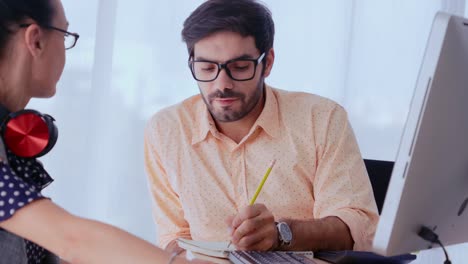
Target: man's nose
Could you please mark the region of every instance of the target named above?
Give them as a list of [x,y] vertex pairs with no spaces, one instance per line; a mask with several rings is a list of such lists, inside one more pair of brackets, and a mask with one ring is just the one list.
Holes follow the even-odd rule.
[[219,73],[218,77],[214,80],[215,84],[215,85],[218,90],[231,89],[234,87],[234,81],[228,74],[226,69],[224,67]]

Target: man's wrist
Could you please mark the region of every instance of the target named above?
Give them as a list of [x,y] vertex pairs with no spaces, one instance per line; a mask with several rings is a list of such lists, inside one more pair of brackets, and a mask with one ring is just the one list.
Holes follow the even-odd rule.
[[280,245],[279,237],[279,233],[276,224],[277,226],[277,222],[274,222],[275,228],[273,244],[271,248],[270,247],[270,251],[274,251],[279,249]]
[[290,248],[293,238],[294,237],[292,231],[290,223],[290,221],[282,220],[278,221],[280,222],[275,222],[276,228],[277,238],[276,240],[274,249],[277,250],[286,250]]

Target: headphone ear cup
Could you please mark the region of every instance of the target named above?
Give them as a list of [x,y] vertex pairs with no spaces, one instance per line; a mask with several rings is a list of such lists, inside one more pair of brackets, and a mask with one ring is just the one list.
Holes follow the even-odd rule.
[[50,151],[57,141],[58,134],[58,130],[54,123],[54,119],[49,115],[44,115],[37,111],[28,109],[8,114],[10,115],[3,129],[3,135],[4,142],[11,151],[16,155],[25,158],[36,158],[44,155]]
[[47,146],[39,153],[34,157],[40,157],[48,153],[55,145],[57,141],[58,137],[58,129],[54,123],[55,119],[51,116],[47,114],[42,115],[42,117],[45,121],[47,125],[49,133],[49,140]]

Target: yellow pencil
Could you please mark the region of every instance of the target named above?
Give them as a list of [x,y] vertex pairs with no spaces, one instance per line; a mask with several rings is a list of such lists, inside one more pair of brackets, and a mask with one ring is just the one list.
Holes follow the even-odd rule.
[[272,169],[276,162],[276,159],[272,161],[265,174],[261,182],[257,188],[255,193],[250,202],[250,205],[253,205],[255,202],[259,194],[262,189],[264,184],[268,177]]
[[[255,202],[259,194],[263,187],[263,186],[267,179],[272,169],[276,162],[276,159],[272,161],[265,174],[261,182],[257,188],[255,193],[250,202],[250,205],[253,205]],[[232,242],[232,241],[229,241],[227,248],[228,250]]]

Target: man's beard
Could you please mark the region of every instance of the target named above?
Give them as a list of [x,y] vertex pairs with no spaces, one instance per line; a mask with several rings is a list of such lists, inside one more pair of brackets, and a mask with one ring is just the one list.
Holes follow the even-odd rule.
[[[264,78],[261,78],[257,84],[255,89],[253,93],[249,96],[239,92],[236,92],[230,89],[218,90],[208,95],[208,99],[207,100],[202,92],[202,97],[210,113],[215,120],[219,122],[232,122],[237,121],[243,118],[249,114],[255,107],[258,103],[264,90]],[[238,111],[231,110],[231,106],[222,107],[222,110],[216,109],[211,105],[213,101],[219,98],[236,98],[240,100],[241,106]]]

